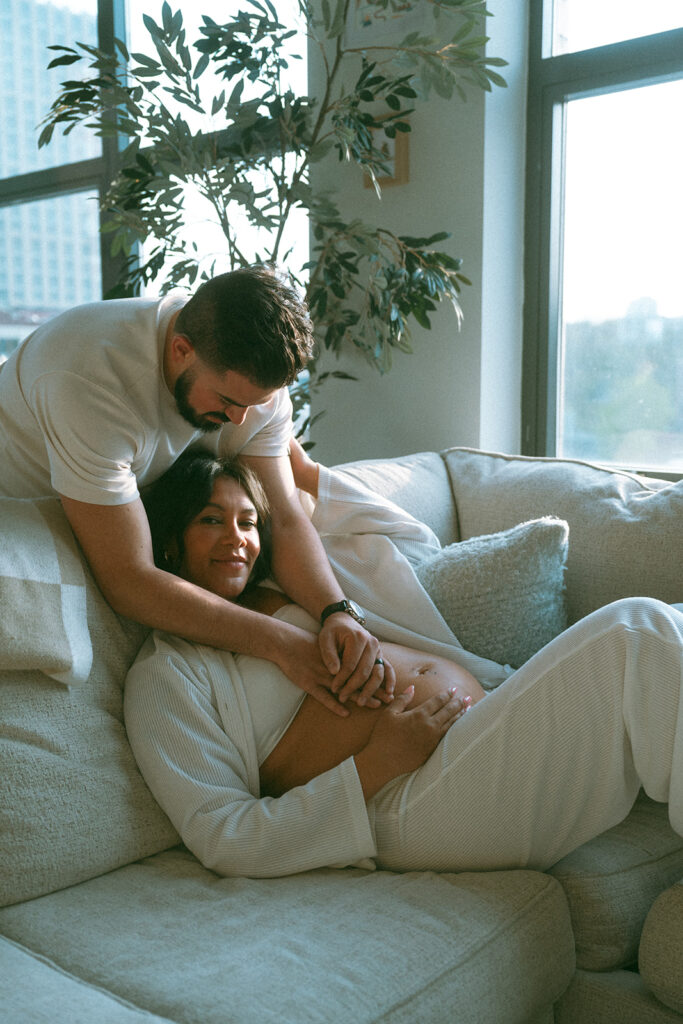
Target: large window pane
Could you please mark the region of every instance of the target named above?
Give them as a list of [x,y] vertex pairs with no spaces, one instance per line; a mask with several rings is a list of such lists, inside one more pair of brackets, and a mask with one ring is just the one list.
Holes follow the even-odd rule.
[[101,297],[101,283],[97,194],[93,192],[82,192],[34,202],[0,208],[0,363],[4,360],[16,346],[36,325],[63,310]]
[[564,232],[564,252],[557,444],[557,454],[630,466],[677,471],[683,469],[683,254],[680,240],[683,235],[683,140],[678,128],[683,101],[683,80],[571,101],[566,106]]
[[0,38],[3,42],[3,55],[0,64],[0,105],[2,129],[0,136],[0,178],[51,167],[99,155],[101,148],[100,141],[84,129],[76,128],[67,138],[56,132],[50,145],[38,151],[38,125],[47,112],[59,88],[59,83],[70,76],[68,66],[47,70],[47,64],[58,54],[47,49],[50,44],[72,45],[75,40],[97,45],[96,0],[53,0],[49,2],[34,0],[3,0],[0,4]]
[[552,0],[552,55],[574,52],[678,28],[683,26],[683,4],[682,0],[604,0]]

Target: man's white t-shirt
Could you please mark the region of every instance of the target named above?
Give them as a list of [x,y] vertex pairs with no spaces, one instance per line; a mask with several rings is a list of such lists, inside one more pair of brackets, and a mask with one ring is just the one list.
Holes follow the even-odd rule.
[[138,497],[139,488],[156,480],[188,446],[199,443],[223,455],[279,456],[287,454],[292,428],[292,406],[287,388],[280,389],[267,404],[249,407],[242,425],[227,424],[218,431],[203,434],[182,418],[162,374],[165,335],[171,318],[183,305],[186,299],[171,296],[161,299],[126,299],[92,303],[67,311],[39,327],[9,358],[0,371],[0,496],[36,497],[57,493],[79,501],[105,505],[125,504]]

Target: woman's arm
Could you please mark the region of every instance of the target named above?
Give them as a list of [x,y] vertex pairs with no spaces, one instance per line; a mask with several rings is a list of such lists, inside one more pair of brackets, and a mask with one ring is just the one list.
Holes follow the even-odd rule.
[[[125,687],[125,718],[129,739],[138,764],[154,797],[172,821],[187,846],[207,868],[228,876],[275,877],[323,866],[349,866],[377,853],[365,802],[391,779],[417,768],[429,756],[452,723],[465,711],[463,704],[449,692],[433,698],[414,710],[405,711],[413,693],[411,687],[380,717],[368,743],[360,753],[279,797],[257,797],[258,777],[249,780],[248,755],[235,738],[226,733],[206,668],[187,644],[189,659],[167,648],[141,655],[131,669]],[[248,727],[234,708],[239,733]]]
[[276,798],[259,798],[250,790],[245,752],[235,740],[227,735],[212,696],[213,687],[205,672],[178,656],[156,653],[136,661],[126,682],[125,701],[126,727],[136,760],[152,794],[170,818],[186,845],[206,867],[228,876],[275,877],[323,866],[346,866],[375,855],[374,839],[368,820],[362,788],[352,757],[307,784]]
[[368,743],[355,757],[356,767],[366,801],[395,777],[414,771],[426,761],[448,730],[466,711],[472,703],[471,698],[461,698],[455,695],[455,688],[433,696],[415,708],[407,710],[414,694],[414,686],[405,689],[378,718]]

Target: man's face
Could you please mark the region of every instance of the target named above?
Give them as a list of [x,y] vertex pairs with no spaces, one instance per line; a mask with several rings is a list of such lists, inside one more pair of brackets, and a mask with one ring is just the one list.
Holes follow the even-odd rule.
[[174,386],[174,396],[179,413],[190,424],[206,433],[220,429],[226,423],[241,424],[245,419],[249,406],[267,403],[275,394],[277,389],[263,388],[237,372],[229,371],[222,373],[213,371],[198,358],[179,375]]

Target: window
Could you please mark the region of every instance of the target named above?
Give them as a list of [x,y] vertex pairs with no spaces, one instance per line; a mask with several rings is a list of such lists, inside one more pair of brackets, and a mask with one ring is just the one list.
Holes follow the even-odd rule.
[[683,251],[680,240],[683,235],[683,138],[679,130],[683,100],[683,10],[679,0],[661,0],[648,6],[634,0],[531,0],[531,38],[529,71],[523,452],[591,460],[637,470],[678,475],[683,471]]
[[[47,46],[77,39],[92,45],[110,46],[114,22],[98,15],[98,0],[3,0],[1,23],[5,48],[0,85],[0,349],[0,363],[35,326],[67,307],[100,298],[109,282],[113,283],[115,271],[100,255],[98,196],[112,155],[90,131],[76,129],[66,138],[56,135],[51,146],[38,150],[38,124],[47,112],[63,75],[63,69],[46,70],[52,55]],[[122,15],[124,0],[115,1]]]

